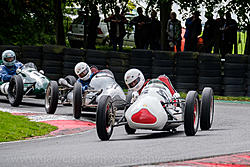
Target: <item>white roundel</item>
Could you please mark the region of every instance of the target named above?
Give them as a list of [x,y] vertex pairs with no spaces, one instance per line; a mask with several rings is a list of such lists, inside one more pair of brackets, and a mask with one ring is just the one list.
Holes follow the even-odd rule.
[[130,90],[135,91],[139,91],[141,89],[145,82],[145,80],[144,76],[140,70],[136,69],[132,69],[128,70],[125,74],[124,79],[125,83]]
[[79,62],[75,67],[75,74],[81,79],[85,81],[89,79],[91,74],[91,71],[88,65],[84,62]]
[[16,54],[11,50],[7,50],[3,52],[2,55],[2,60],[4,65],[7,66],[13,66],[15,64],[16,60]]

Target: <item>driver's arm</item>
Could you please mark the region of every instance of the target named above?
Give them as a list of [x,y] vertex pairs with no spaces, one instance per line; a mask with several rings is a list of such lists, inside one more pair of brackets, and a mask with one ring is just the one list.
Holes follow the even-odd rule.
[[9,75],[7,72],[6,70],[5,72],[5,70],[1,68],[0,71],[0,80],[3,82],[9,82],[12,76],[13,75]]

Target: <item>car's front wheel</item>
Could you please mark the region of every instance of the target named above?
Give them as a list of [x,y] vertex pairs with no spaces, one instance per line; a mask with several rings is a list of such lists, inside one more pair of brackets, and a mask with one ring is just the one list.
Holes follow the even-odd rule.
[[77,81],[74,85],[73,92],[73,115],[75,119],[79,119],[81,116],[82,99],[82,85],[78,82]]
[[110,96],[102,95],[100,99],[97,107],[96,120],[96,128],[98,136],[101,140],[106,141],[104,140],[109,140],[111,136],[113,131],[113,127],[115,122],[115,114],[113,110],[113,107],[111,102],[111,98]]
[[24,92],[24,86],[22,78],[20,75],[13,75],[9,83],[8,94],[8,99],[11,105],[12,106],[16,107],[19,106],[22,101],[23,96]]
[[57,108],[59,96],[59,92],[58,85],[56,81],[50,81],[48,85],[46,90],[45,101],[45,109],[48,114],[54,114]]
[[186,98],[186,103],[184,113],[184,130],[186,135],[189,136],[194,136],[196,133],[198,129],[200,115],[200,111],[199,100],[198,93],[195,91],[189,91]]

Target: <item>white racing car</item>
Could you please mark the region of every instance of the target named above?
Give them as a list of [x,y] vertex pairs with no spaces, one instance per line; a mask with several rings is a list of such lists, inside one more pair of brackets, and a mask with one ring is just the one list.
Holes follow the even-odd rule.
[[114,127],[118,126],[125,125],[125,129],[128,134],[134,134],[136,131],[136,129],[143,129],[163,131],[168,131],[175,132],[177,127],[184,124],[184,131],[187,136],[191,136],[195,135],[198,129],[199,121],[201,130],[210,130],[213,120],[214,111],[214,107],[213,90],[208,87],[204,88],[202,94],[201,102],[200,102],[198,94],[196,91],[189,91],[187,95],[186,100],[179,98],[174,98],[171,94],[167,86],[164,82],[156,79],[153,79],[145,86],[135,102],[131,104],[124,100],[125,105],[124,114],[117,122],[116,115],[117,108],[113,106],[114,101],[108,96],[102,96],[98,104],[97,110],[96,121],[96,126],[98,137],[102,140],[109,140],[112,134]]
[[[74,87],[65,80],[61,79],[60,83],[64,86],[63,91],[68,91],[66,96],[63,97],[72,102],[73,106],[73,114],[74,118],[79,119],[83,110],[86,111],[92,111],[96,112],[97,105],[100,100],[101,96],[108,96],[113,100],[115,100],[114,106],[118,108],[121,108],[120,103],[124,101],[126,97],[122,89],[117,83],[115,80],[113,73],[109,70],[104,69],[99,72],[92,78],[90,83],[88,89],[83,91],[81,83],[77,82],[75,82]],[[46,95],[45,102],[45,108],[47,112],[53,114],[55,111],[57,105],[58,99],[58,87],[55,81],[54,81],[49,84]]]
[[12,76],[10,82],[0,82],[0,94],[6,95],[11,105],[16,107],[19,106],[22,101],[23,97],[29,97],[44,98],[45,94],[46,88],[49,82],[49,80],[45,75],[44,77],[44,72],[41,70],[38,72],[37,68],[34,63],[29,62],[29,63],[24,64],[22,68],[18,70],[17,75]]

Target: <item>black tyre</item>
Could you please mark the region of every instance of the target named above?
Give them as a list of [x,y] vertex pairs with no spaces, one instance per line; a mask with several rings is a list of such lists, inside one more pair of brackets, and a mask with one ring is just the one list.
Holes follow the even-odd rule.
[[23,82],[22,77],[18,75],[13,75],[9,83],[8,94],[8,99],[11,105],[12,106],[16,107],[19,106],[22,101],[24,90],[24,86]]
[[189,136],[194,136],[196,133],[198,129],[200,113],[199,108],[200,110],[199,104],[199,100],[198,93],[195,91],[189,91],[187,95],[186,100],[184,116],[184,130],[186,135]]
[[59,95],[58,85],[56,81],[50,81],[48,85],[46,90],[45,101],[45,109],[48,114],[54,114],[57,108],[58,101]]
[[104,141],[109,140],[111,136],[113,131],[113,127],[115,120],[115,116],[113,111],[113,107],[111,102],[111,98],[110,96],[103,95],[100,99],[97,107],[96,120],[96,125],[97,133],[99,138]]
[[125,130],[128,135],[133,134],[135,134],[136,130],[137,129],[130,128],[128,124],[125,125]]
[[78,82],[77,81],[74,85],[73,94],[73,115],[75,119],[79,119],[81,117],[81,113],[82,99],[82,87],[80,83]]
[[75,84],[76,80],[76,78],[74,76],[70,75],[69,75],[65,77],[65,79],[69,84],[73,86]]
[[205,87],[202,92],[201,106],[201,110],[200,125],[201,130],[209,130],[211,128],[213,120],[214,114],[214,104],[213,89],[209,87]]

